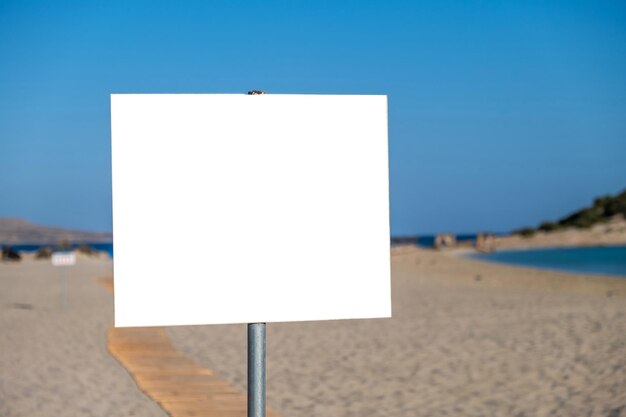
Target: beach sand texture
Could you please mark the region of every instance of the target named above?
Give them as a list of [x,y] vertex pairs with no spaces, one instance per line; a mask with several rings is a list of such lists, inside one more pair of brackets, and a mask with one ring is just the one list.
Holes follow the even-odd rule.
[[[425,250],[400,248],[392,255],[393,319],[268,324],[267,330],[268,356],[268,403],[284,417],[315,416],[505,416],[509,417],[574,416],[626,417],[626,279],[590,277],[489,264]],[[245,389],[245,325],[168,328],[177,346],[241,389]]]
[[[397,248],[392,255],[393,319],[268,324],[268,404],[282,417],[311,416],[626,416],[626,279],[581,276],[491,264],[413,248]],[[106,350],[106,331],[112,323],[112,298],[96,279],[111,274],[111,261],[81,258],[77,266],[68,270],[70,285],[68,304],[63,311],[58,289],[61,272],[46,261],[27,260],[17,264],[0,263],[0,416],[163,416],[167,415],[139,389],[130,376]],[[165,330],[177,349],[244,392],[246,381],[246,325],[172,327]]]
[[[80,256],[76,266],[64,269],[52,267],[49,260],[36,261],[29,258],[17,264],[0,263],[0,417],[100,416],[167,416],[165,412],[139,390],[127,371],[107,352],[106,331],[112,325],[113,309],[112,297],[95,279],[112,274],[112,262],[107,259],[92,259]],[[62,306],[61,280],[65,272],[68,280],[67,306]]]

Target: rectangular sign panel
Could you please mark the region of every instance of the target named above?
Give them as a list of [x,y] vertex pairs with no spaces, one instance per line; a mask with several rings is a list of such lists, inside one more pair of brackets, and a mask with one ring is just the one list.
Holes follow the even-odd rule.
[[391,317],[390,281],[387,113],[387,96],[307,95],[117,94],[111,95],[112,141],[115,326],[152,326]]
[[76,264],[76,256],[74,252],[65,251],[63,252],[56,252],[51,255],[51,261],[53,266],[71,266]]

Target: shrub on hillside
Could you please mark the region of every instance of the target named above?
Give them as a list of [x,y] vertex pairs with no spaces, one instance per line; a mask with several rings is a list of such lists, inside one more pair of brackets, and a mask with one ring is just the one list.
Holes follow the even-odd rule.
[[541,224],[538,229],[541,231],[548,232],[554,231],[560,228],[558,224],[553,222],[548,222],[546,221],[542,223]]
[[513,234],[519,235],[523,237],[531,237],[535,234],[535,230],[533,228],[527,227],[526,227],[513,231]]

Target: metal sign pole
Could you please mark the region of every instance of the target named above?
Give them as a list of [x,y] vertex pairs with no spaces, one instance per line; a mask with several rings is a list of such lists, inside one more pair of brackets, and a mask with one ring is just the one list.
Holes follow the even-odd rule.
[[[266,323],[250,323],[248,326],[248,402],[247,406],[248,410],[248,417],[266,417],[266,356],[265,352],[266,348]],[[248,91],[248,95],[261,95],[266,94],[262,91],[256,90]]]
[[266,348],[266,323],[252,323],[248,325],[248,417],[266,417],[266,356],[265,352]]
[[66,309],[67,305],[68,293],[68,267],[62,267],[62,309]]
[[[248,410],[248,417],[266,417],[266,323],[250,323],[248,326],[248,402],[247,406]],[[248,91],[248,95],[261,95],[266,94],[262,91],[256,90]]]
[[59,301],[60,307],[64,310],[66,309],[68,302],[68,287],[69,273],[68,268],[76,264],[76,256],[74,252],[63,251],[65,252],[56,252],[51,255],[51,262],[54,267],[59,267],[63,270],[60,271],[59,294]]

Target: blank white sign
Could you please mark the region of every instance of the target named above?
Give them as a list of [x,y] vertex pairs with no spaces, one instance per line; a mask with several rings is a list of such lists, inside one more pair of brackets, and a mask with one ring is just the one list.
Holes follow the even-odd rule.
[[391,317],[389,238],[388,152],[387,145],[387,96],[301,95],[116,94],[111,96],[112,140],[115,326],[123,327]]
[[51,255],[51,262],[53,266],[71,266],[76,264],[76,256],[74,252],[68,251],[62,252],[56,252]]

